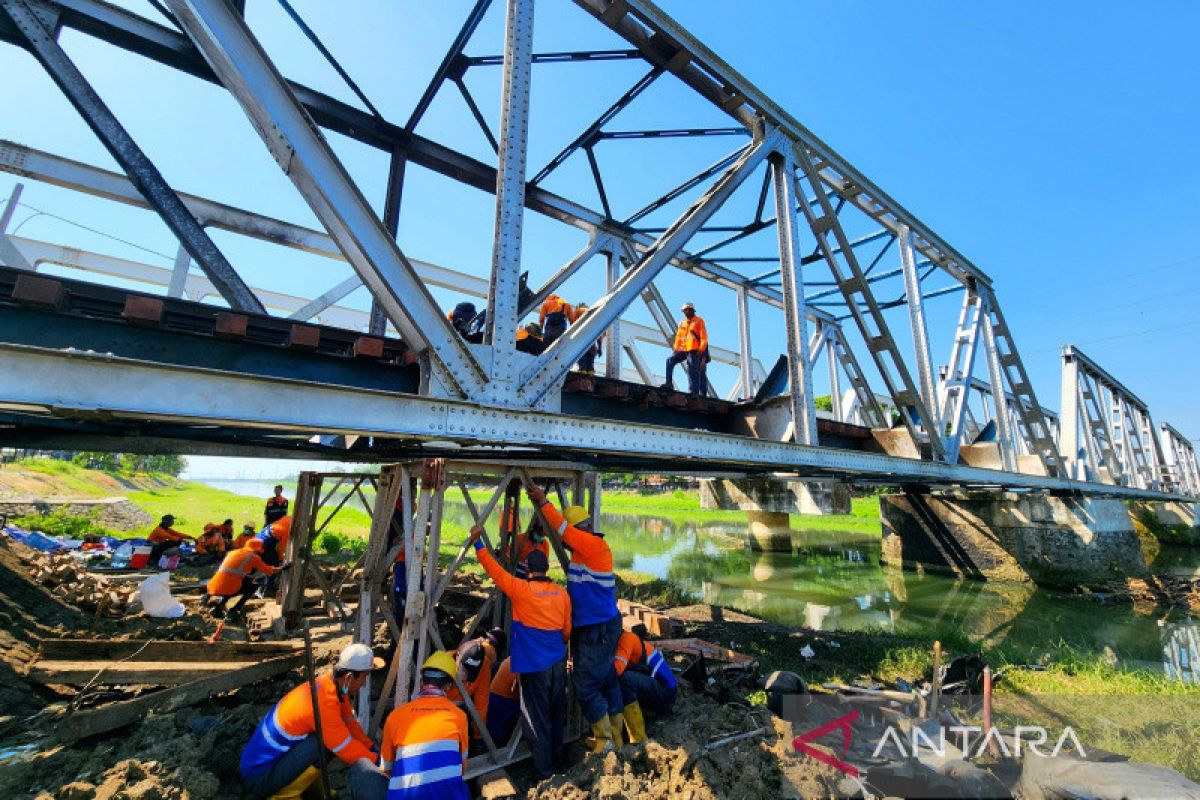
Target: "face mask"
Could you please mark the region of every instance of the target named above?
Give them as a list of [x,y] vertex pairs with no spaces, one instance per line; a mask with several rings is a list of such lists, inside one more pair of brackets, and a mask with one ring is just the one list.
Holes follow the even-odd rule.
[[546,537],[542,534],[534,532],[536,533],[531,534],[532,540],[536,543],[540,543],[545,541]]

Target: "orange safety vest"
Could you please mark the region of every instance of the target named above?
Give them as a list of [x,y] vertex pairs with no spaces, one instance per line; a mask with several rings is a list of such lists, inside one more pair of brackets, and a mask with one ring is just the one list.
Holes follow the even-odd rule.
[[268,575],[274,574],[278,569],[265,563],[257,553],[250,549],[246,548],[230,552],[225,557],[221,565],[207,584],[207,593],[211,596],[232,596],[241,590],[244,579],[256,570]]
[[165,528],[160,525],[153,530],[147,538],[150,543],[160,543],[168,541],[173,542],[181,542],[184,538],[184,534],[169,528]]
[[569,323],[573,323],[578,317],[573,307],[556,294],[551,294],[542,304],[539,315],[539,324],[544,326],[545,320],[548,315],[552,313],[564,313]]
[[565,644],[569,640],[572,626],[570,598],[564,589],[548,580],[524,580],[515,577],[503,569],[481,541],[477,541],[475,547],[478,560],[500,589],[512,601],[512,620],[510,650],[513,661],[512,668],[519,673],[543,671],[567,656]]
[[515,699],[519,689],[519,676],[511,671],[511,659],[507,658],[502,661],[490,686],[490,693],[508,699]]
[[687,352],[707,350],[708,340],[705,323],[700,316],[696,315],[689,319],[685,317],[679,324],[674,342],[673,350]]
[[219,527],[204,534],[197,540],[196,551],[201,554],[214,553],[221,553],[225,551],[225,543],[223,538],[219,532]]

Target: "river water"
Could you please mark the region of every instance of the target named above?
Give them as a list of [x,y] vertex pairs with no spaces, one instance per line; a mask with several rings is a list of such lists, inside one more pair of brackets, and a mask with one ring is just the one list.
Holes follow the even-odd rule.
[[[1139,613],[1126,604],[1044,590],[1030,585],[969,581],[882,567],[880,531],[858,532],[815,530],[794,531],[792,553],[757,553],[746,547],[744,524],[700,522],[681,516],[602,514],[602,525],[614,554],[615,567],[671,581],[702,602],[735,608],[774,622],[823,630],[880,630],[922,635],[931,630],[958,629],[991,645],[1004,645],[1034,660],[1064,643],[1082,653],[1114,658],[1127,665],[1196,677],[1200,633],[1195,620],[1179,610]],[[1200,574],[1200,549],[1164,548],[1152,566],[1156,573]],[[206,484],[243,495],[268,497],[274,482],[205,480]],[[465,506],[447,504],[443,530],[447,533],[470,526]]]

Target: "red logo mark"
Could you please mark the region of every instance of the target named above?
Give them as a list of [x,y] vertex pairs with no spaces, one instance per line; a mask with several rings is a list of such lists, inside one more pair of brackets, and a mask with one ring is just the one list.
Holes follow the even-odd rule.
[[855,766],[813,747],[807,743],[836,730],[841,730],[843,739],[841,750],[841,754],[844,758],[852,741],[852,724],[858,717],[858,709],[794,738],[793,745],[795,749],[840,771],[853,777],[858,777],[859,773]]

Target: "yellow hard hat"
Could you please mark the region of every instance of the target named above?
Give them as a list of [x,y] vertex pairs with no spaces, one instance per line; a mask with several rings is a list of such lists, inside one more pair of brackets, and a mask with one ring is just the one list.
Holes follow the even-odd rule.
[[450,652],[442,650],[435,652],[429,656],[422,666],[422,671],[431,670],[437,670],[444,673],[448,676],[453,676],[456,672],[457,668],[455,658]]
[[574,526],[588,519],[590,515],[586,509],[578,505],[573,505],[566,508],[563,515],[568,524]]

